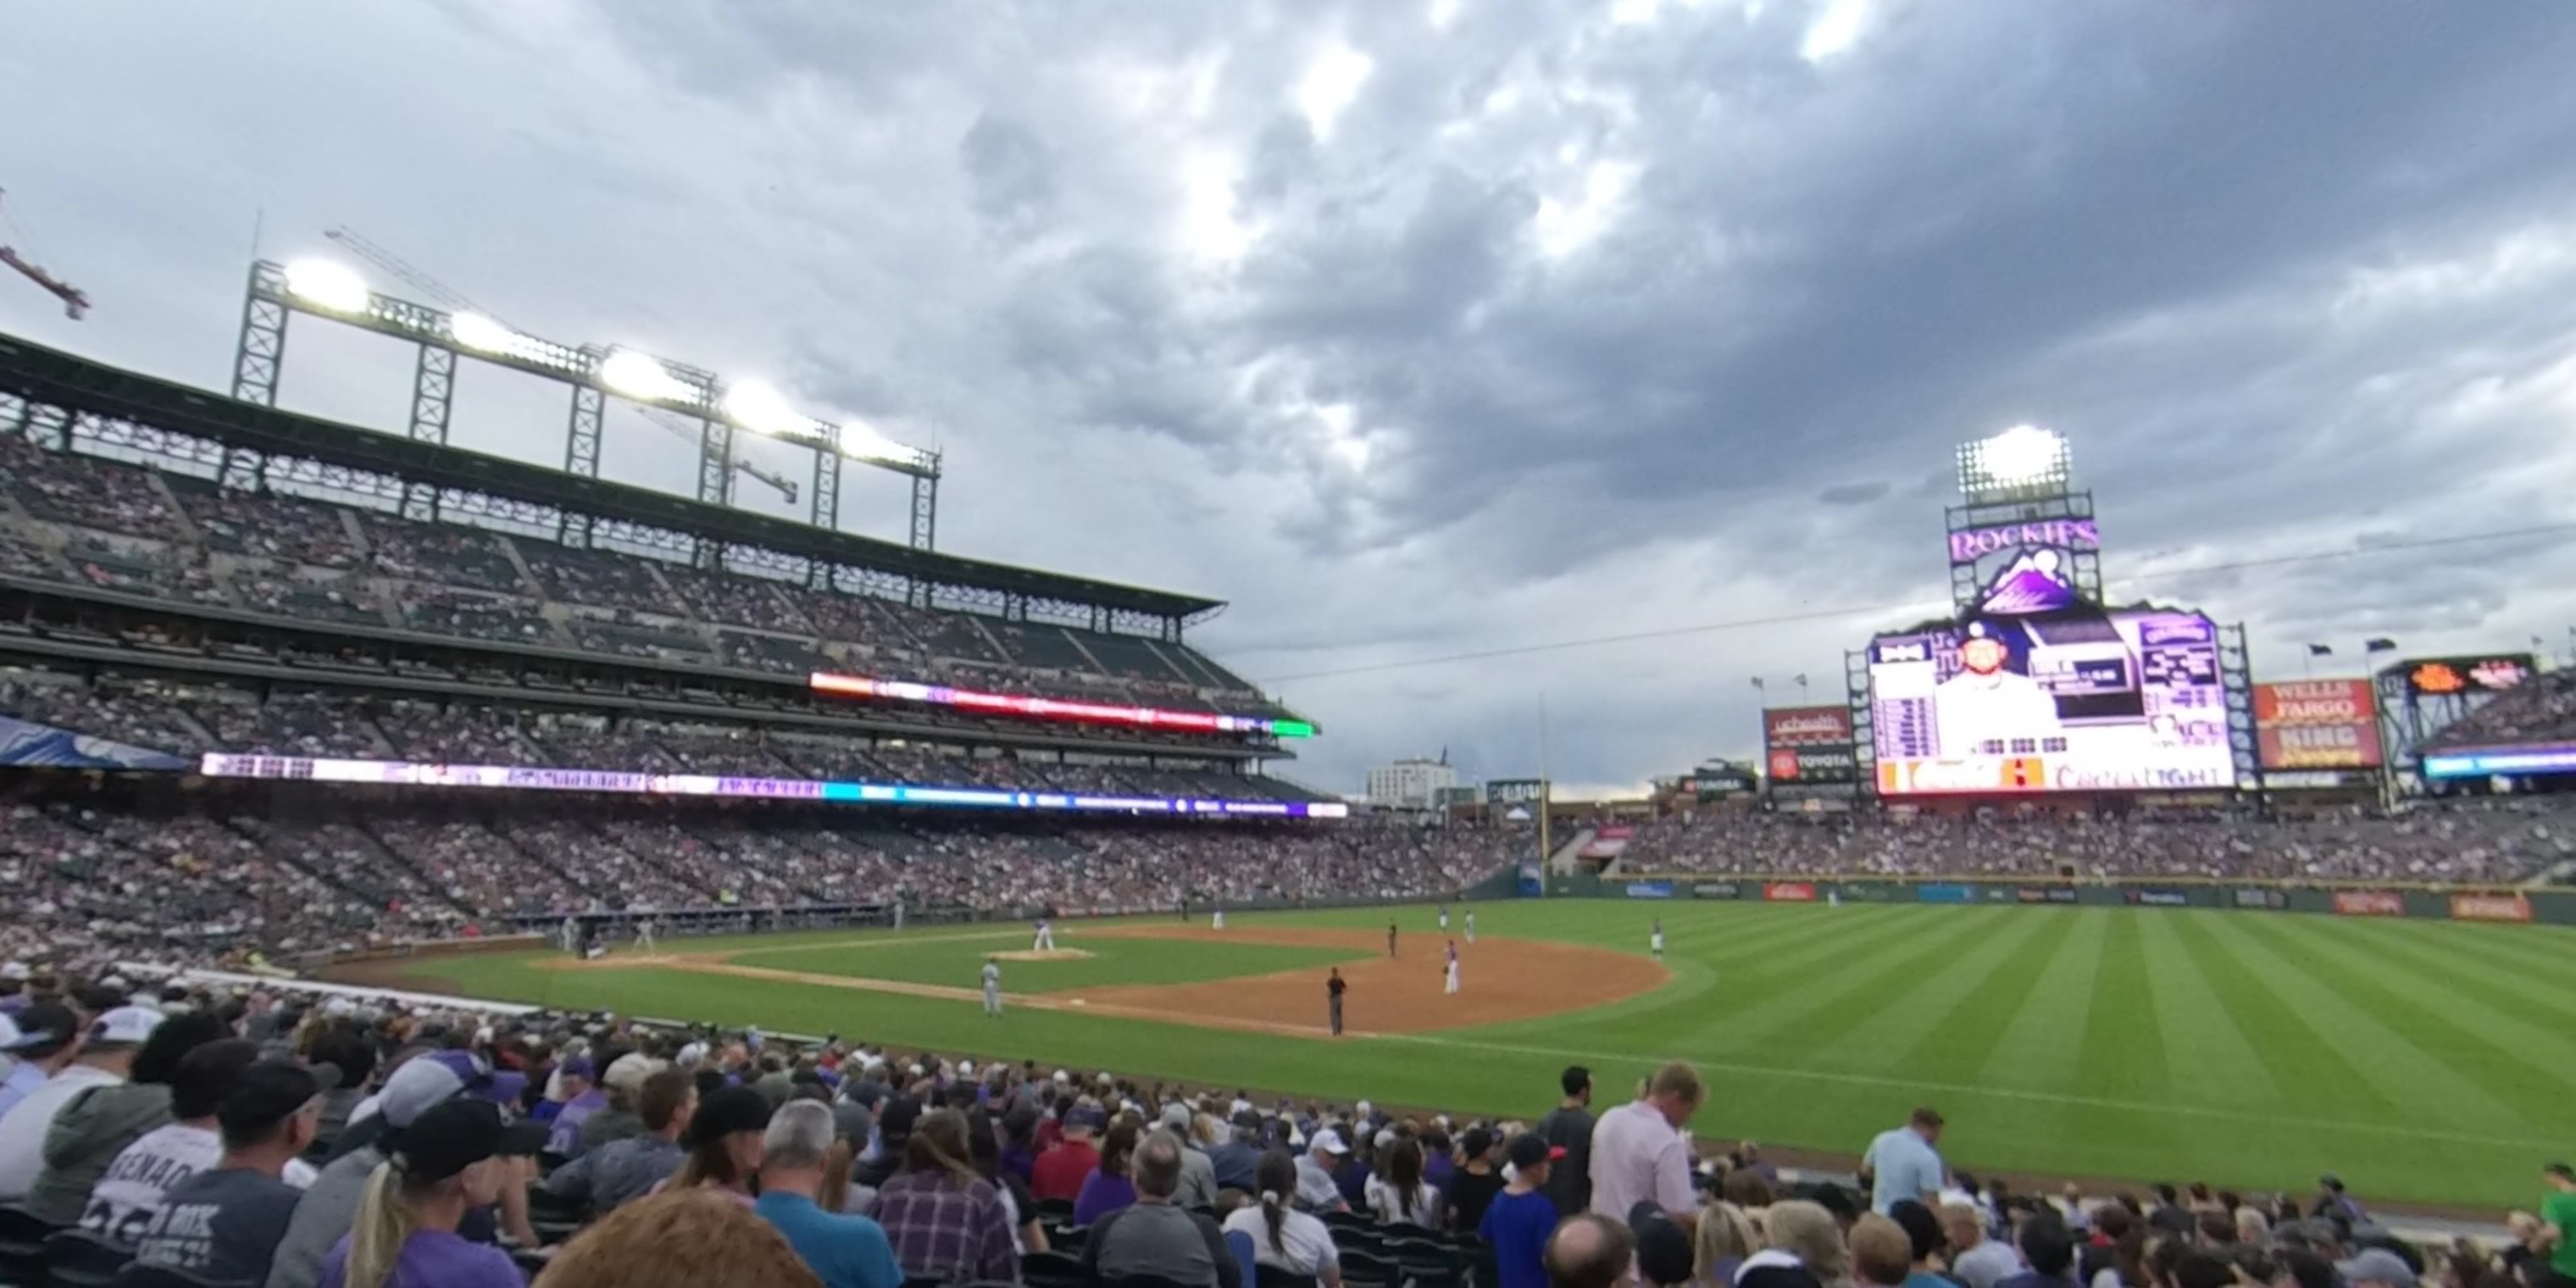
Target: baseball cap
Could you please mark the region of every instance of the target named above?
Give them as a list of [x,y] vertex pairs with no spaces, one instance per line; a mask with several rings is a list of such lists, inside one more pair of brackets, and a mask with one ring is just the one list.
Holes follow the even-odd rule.
[[639,1052],[629,1052],[610,1063],[600,1080],[603,1086],[630,1093],[639,1090],[643,1082],[663,1066],[661,1062]]
[[1461,1143],[1462,1151],[1470,1158],[1480,1157],[1490,1152],[1494,1143],[1493,1133],[1487,1128],[1479,1126],[1468,1128],[1464,1134]]
[[281,1122],[314,1101],[325,1091],[315,1069],[284,1060],[260,1060],[237,1072],[218,1098],[216,1117],[222,1133],[227,1139],[246,1142],[264,1138]]
[[2363,1250],[2351,1259],[2337,1263],[2336,1268],[2344,1283],[2354,1285],[2365,1283],[2379,1283],[2393,1285],[2397,1288],[2414,1288],[2417,1282],[2416,1271],[2392,1251],[2376,1247]]
[[112,1008],[100,1015],[90,1028],[87,1041],[93,1046],[139,1045],[148,1040],[164,1018],[160,1012],[146,1007],[127,1005]]
[[890,1144],[908,1138],[923,1112],[922,1102],[915,1097],[898,1095],[887,1099],[878,1114],[877,1125],[881,1139]]
[[1347,1155],[1351,1152],[1349,1146],[1343,1139],[1339,1132],[1329,1127],[1316,1131],[1310,1142],[1310,1149],[1322,1151],[1337,1155]]
[[1165,1107],[1160,1116],[1160,1124],[1185,1134],[1192,1124],[1192,1115],[1188,1105],[1175,1102]]
[[1104,1109],[1094,1106],[1077,1106],[1067,1114],[1064,1125],[1067,1130],[1099,1131],[1107,1125],[1107,1115]]
[[1661,1207],[1649,1199],[1634,1204],[1629,1214],[1629,1224],[1635,1237],[1637,1270],[1646,1283],[1661,1285],[1674,1285],[1688,1282],[1693,1278],[1695,1258],[1691,1240]]
[[387,1080],[378,1096],[378,1111],[392,1129],[407,1129],[432,1109],[470,1089],[476,1089],[488,1082],[488,1073],[465,1051],[441,1050],[420,1054],[404,1062]]
[[534,1154],[543,1146],[546,1129],[533,1124],[505,1125],[498,1105],[473,1097],[457,1097],[432,1106],[385,1141],[389,1156],[409,1178],[433,1181],[453,1176],[474,1164],[499,1155]]
[[12,1054],[23,1054],[35,1058],[49,1057],[69,1043],[79,1031],[79,1017],[69,1006],[58,1002],[37,1002],[20,1011],[14,1021],[15,1036],[0,1048]]
[[1513,1138],[1507,1150],[1507,1160],[1516,1170],[1563,1158],[1567,1152],[1564,1148],[1553,1146],[1542,1137],[1534,1133],[1524,1133]]
[[726,1087],[704,1097],[687,1125],[682,1141],[683,1145],[694,1148],[734,1133],[764,1131],[768,1125],[773,1111],[766,1097],[746,1087]]
[[23,983],[32,977],[32,972],[28,965],[23,962],[15,960],[0,964],[0,979]]
[[2563,1161],[2557,1161],[2546,1164],[2543,1170],[2547,1174],[2576,1181],[2576,1168]]
[[564,1062],[559,1071],[565,1076],[592,1079],[596,1074],[596,1064],[587,1054],[573,1056]]

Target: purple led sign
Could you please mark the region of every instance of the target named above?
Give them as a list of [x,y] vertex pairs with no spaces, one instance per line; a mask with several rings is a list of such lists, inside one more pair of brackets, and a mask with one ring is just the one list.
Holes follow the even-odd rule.
[[1949,533],[1951,563],[1956,564],[1972,563],[1985,556],[2032,546],[2071,549],[2100,549],[2097,523],[2090,519],[2054,519],[2034,522],[2004,524]]

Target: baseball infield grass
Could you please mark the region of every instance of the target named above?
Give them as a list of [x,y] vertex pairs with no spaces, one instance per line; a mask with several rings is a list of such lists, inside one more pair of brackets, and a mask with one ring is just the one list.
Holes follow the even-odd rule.
[[[1853,1153],[1917,1102],[1938,1106],[1950,1120],[1942,1149],[1953,1165],[1978,1170],[2308,1191],[2321,1171],[2338,1171],[2363,1199],[2508,1207],[2533,1201],[2540,1163],[2576,1152],[2576,932],[2558,928],[2169,909],[1533,901],[1479,904],[1482,957],[1502,938],[1553,940],[1643,954],[1650,919],[1663,918],[1672,982],[1624,1003],[1485,1027],[1328,1041],[1024,1007],[990,1020],[974,1002],[638,965],[562,969],[559,954],[510,954],[422,960],[418,977],[473,996],[817,1033],[876,1043],[1314,1095],[1532,1118],[1553,1104],[1556,1072],[1570,1061],[1592,1066],[1606,1104],[1661,1059],[1690,1058],[1713,1086],[1697,1134]],[[680,941],[664,949],[771,968],[972,988],[985,952],[1027,948],[1028,931],[1013,925]],[[1322,969],[1347,951],[1110,938],[1069,923],[1058,942],[1096,954],[1082,961],[1005,963],[1005,987],[1015,994],[1313,969],[1320,1025]],[[1382,929],[1391,914],[1379,909],[1234,918],[1234,923]],[[1410,951],[1437,952],[1432,910],[1399,909]],[[1351,1026],[1370,1029],[1367,996],[1353,992]]]

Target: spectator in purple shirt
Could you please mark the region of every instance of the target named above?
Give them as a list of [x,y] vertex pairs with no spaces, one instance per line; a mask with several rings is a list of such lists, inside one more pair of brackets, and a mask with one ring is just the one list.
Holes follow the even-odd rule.
[[580,1127],[587,1118],[607,1105],[606,1093],[594,1084],[595,1068],[591,1056],[584,1054],[568,1059],[557,1073],[560,1097],[559,1107],[549,1116],[541,1104],[538,1116],[551,1124],[546,1146],[548,1152],[569,1158],[580,1154]]
[[1139,1131],[1132,1121],[1122,1118],[1106,1132],[1097,1166],[1085,1179],[1076,1198],[1073,1217],[1076,1225],[1089,1226],[1105,1215],[1133,1204],[1138,1197],[1128,1167],[1139,1140]]

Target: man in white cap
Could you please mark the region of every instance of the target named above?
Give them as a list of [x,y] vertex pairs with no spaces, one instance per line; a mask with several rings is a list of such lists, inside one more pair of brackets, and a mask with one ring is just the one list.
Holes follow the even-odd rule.
[[1350,1209],[1332,1170],[1351,1151],[1338,1132],[1330,1128],[1321,1128],[1308,1143],[1307,1152],[1298,1158],[1295,1204],[1299,1209],[1314,1213],[1346,1212]]
[[1183,1208],[1214,1207],[1217,1189],[1211,1157],[1192,1145],[1190,1136],[1193,1114],[1186,1103],[1176,1101],[1163,1108],[1157,1130],[1169,1134],[1180,1147],[1180,1180],[1172,1202]]
[[[68,1032],[49,1017],[45,1029],[22,1034],[21,1043],[40,1038],[44,1045],[29,1048],[62,1050],[56,1043],[68,1043],[73,1052],[54,1075],[24,1098],[0,1123],[0,1202],[17,1203],[27,1199],[45,1168],[44,1144],[55,1122],[66,1106],[86,1092],[126,1083],[138,1052],[162,1019],[159,1013],[143,1007],[123,1006],[107,1010],[85,1030]],[[38,1007],[21,1015],[21,1029],[30,1029]]]
[[33,1004],[13,1015],[0,1014],[0,1051],[11,1061],[5,1081],[0,1081],[0,1118],[71,1062],[77,1054],[78,1017],[70,1008],[56,1001]]

